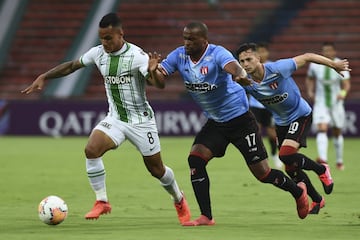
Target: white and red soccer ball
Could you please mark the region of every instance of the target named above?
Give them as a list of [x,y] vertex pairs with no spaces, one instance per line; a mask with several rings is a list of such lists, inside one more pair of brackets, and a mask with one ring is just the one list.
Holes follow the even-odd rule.
[[68,208],[67,205],[64,200],[57,196],[52,195],[45,198],[39,203],[38,208],[38,214],[41,221],[49,225],[55,225],[59,224],[65,220],[67,216],[68,212]]

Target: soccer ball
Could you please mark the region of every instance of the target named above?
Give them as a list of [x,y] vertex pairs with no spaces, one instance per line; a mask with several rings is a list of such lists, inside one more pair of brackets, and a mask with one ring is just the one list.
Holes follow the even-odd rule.
[[45,223],[49,225],[55,225],[59,224],[64,221],[67,216],[68,212],[68,208],[64,200],[57,196],[52,195],[45,198],[39,203],[38,208],[38,212],[40,220]]

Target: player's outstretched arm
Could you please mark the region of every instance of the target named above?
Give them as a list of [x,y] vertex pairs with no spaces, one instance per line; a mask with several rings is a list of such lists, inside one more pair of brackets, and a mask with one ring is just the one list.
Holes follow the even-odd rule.
[[248,79],[246,71],[240,65],[237,61],[233,61],[228,63],[224,66],[224,70],[229,73],[233,76],[233,80],[240,84],[244,86],[252,84],[250,83],[252,82]]
[[297,65],[297,69],[303,66],[307,63],[312,62],[320,64],[325,65],[332,68],[336,71],[342,76],[344,75],[340,72],[343,71],[352,71],[349,67],[349,63],[347,59],[343,59],[339,61],[334,61],[330,59],[320,55],[313,53],[307,53],[300,55],[293,58]]
[[32,84],[20,92],[23,93],[28,94],[36,90],[42,90],[45,82],[45,80],[50,79],[62,77],[67,75],[85,66],[78,60],[74,60],[76,61],[63,62],[65,63],[60,64],[46,72],[40,75],[34,80]]
[[165,77],[159,69],[158,67],[161,59],[161,55],[155,52],[153,53],[148,53],[149,57],[149,64],[148,68],[150,76],[148,80],[149,83],[153,86],[163,89],[165,86]]

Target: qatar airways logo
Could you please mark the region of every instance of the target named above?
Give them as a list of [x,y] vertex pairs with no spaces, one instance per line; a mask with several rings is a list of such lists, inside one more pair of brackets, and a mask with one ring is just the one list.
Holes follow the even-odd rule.
[[104,78],[105,84],[124,84],[131,83],[131,76],[129,75],[126,75],[122,76],[105,76]]
[[195,83],[185,82],[185,85],[186,89],[192,92],[206,92],[211,91],[217,88],[218,87],[214,84],[210,84],[205,82],[206,83]]
[[277,104],[282,102],[285,101],[288,97],[288,93],[286,92],[280,95],[276,95],[269,98],[262,99],[258,100],[265,105]]

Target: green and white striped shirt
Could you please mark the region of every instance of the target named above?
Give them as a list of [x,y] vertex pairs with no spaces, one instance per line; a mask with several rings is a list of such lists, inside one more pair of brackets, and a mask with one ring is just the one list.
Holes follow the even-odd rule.
[[108,116],[109,115],[127,123],[132,124],[144,123],[153,118],[154,113],[146,97],[145,87],[148,74],[148,64],[149,56],[140,48],[133,44],[125,42],[122,48],[118,51],[114,53],[106,53],[101,45],[91,48],[90,50],[80,57],[80,62],[86,66],[92,64],[96,64],[104,79],[104,83],[109,106]]
[[[341,90],[341,81],[350,79],[350,73],[347,71],[343,71],[342,73],[344,77],[338,74],[335,70],[324,65],[319,64],[315,63],[310,63],[308,71],[306,76],[316,79],[315,91],[315,102],[325,107],[331,107],[338,101],[337,96]],[[339,61],[339,58],[335,58],[334,61]]]

